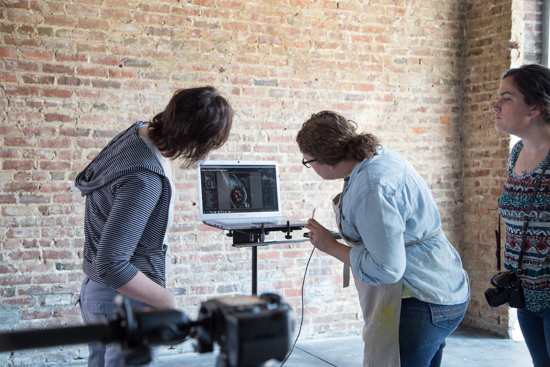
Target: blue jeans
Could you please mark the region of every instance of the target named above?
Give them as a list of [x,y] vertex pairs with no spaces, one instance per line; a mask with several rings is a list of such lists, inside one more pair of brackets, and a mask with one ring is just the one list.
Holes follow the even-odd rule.
[[517,309],[517,316],[519,324],[527,346],[533,361],[534,367],[550,367],[550,308],[548,308],[539,312],[533,312],[526,309]]
[[456,305],[440,305],[424,302],[414,298],[405,298],[402,302],[399,331],[399,336],[401,367],[439,367],[442,359],[443,349],[446,344],[445,339],[458,327],[464,316],[469,301]]
[[[87,325],[103,323],[105,319],[109,319],[114,316],[117,307],[114,301],[115,296],[120,294],[111,288],[99,283],[93,281],[86,277],[82,285],[79,300],[82,318]],[[97,344],[88,344],[89,350],[88,367],[120,367],[125,366],[121,352],[118,349],[117,343],[112,343],[105,345],[97,343]],[[146,367],[156,367],[158,359],[158,348],[151,348],[152,360]],[[129,298],[132,308],[148,307],[149,305]]]

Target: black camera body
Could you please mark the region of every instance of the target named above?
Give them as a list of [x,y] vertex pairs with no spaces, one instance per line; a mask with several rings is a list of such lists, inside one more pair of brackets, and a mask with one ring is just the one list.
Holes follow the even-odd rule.
[[486,289],[484,293],[488,304],[493,308],[499,307],[505,303],[514,308],[525,308],[525,302],[522,289],[517,284],[517,275],[511,271],[507,271],[505,272],[499,272],[493,276],[490,282],[493,286],[493,287]]
[[284,360],[291,347],[291,338],[294,327],[294,321],[290,307],[283,300],[281,296],[271,293],[266,293],[258,297],[254,296],[242,296],[213,299],[202,303],[199,313],[198,322],[199,326],[194,328],[195,338],[197,342],[196,348],[199,353],[213,352],[213,344],[216,343],[221,347],[217,365],[233,367],[246,367],[259,366],[270,359]]

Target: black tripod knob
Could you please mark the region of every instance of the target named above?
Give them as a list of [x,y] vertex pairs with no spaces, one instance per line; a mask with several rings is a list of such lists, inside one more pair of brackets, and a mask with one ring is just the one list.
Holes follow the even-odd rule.
[[287,234],[285,236],[286,239],[290,239],[293,237],[290,234],[290,225],[288,220],[287,223]]

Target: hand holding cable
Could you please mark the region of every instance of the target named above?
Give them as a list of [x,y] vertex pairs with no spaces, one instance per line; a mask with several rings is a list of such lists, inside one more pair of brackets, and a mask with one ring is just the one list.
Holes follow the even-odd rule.
[[331,232],[314,219],[312,217],[304,227],[309,230],[309,237],[310,241],[315,247],[349,265],[350,263],[350,255],[349,257],[350,248],[336,240]]

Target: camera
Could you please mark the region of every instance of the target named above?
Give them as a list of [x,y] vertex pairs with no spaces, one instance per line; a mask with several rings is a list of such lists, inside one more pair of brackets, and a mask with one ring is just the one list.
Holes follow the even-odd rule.
[[493,287],[486,289],[484,293],[488,304],[493,308],[499,307],[505,303],[514,308],[525,308],[525,302],[522,290],[517,284],[517,275],[513,272],[507,271],[505,272],[499,272],[493,276],[490,282],[493,286]]
[[0,353],[24,349],[31,349],[55,346],[99,342],[103,344],[117,343],[122,351],[124,361],[127,366],[136,366],[148,363],[151,359],[151,346],[172,345],[183,342],[191,335],[197,342],[196,349],[197,353],[208,353],[214,351],[214,344],[219,344],[220,350],[216,363],[216,367],[259,367],[271,359],[283,361],[290,350],[294,321],[290,306],[277,294],[268,293],[258,296],[237,296],[212,299],[202,303],[197,321],[190,320],[185,313],[174,309],[158,310],[132,309],[127,298],[118,295],[115,301],[119,307],[115,317],[99,324],[40,330],[17,331],[9,333],[0,333]]
[[200,353],[212,352],[214,342],[220,346],[220,353],[217,364],[223,366],[260,366],[264,362],[270,359],[283,361],[291,347],[291,336],[294,326],[294,321],[289,307],[278,294],[267,293],[258,297],[250,296],[224,297],[203,302],[200,309],[198,319],[198,326],[193,329],[194,333],[193,337],[197,340],[196,350]]

